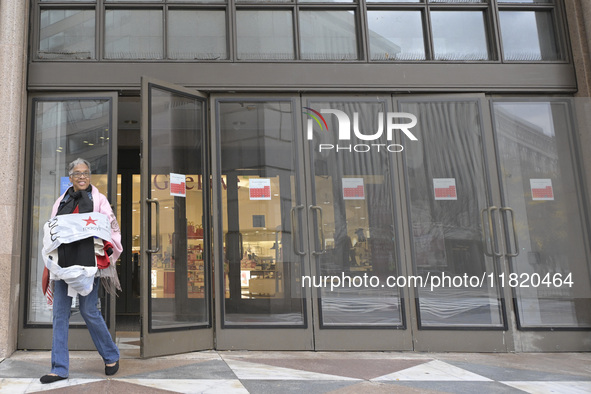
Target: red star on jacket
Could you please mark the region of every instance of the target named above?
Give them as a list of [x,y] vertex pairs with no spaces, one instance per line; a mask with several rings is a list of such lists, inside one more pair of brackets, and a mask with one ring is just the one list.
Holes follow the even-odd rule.
[[89,215],[89,218],[87,219],[83,219],[83,221],[86,221],[86,226],[90,225],[91,224],[95,225],[97,224],[95,219],[92,219]]

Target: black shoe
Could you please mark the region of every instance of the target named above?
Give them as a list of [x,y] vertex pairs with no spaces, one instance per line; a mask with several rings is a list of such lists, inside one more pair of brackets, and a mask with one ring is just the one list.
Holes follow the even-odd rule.
[[108,377],[109,376],[116,374],[119,369],[119,361],[117,361],[114,366],[109,366],[105,365],[105,373]]
[[40,382],[43,384],[53,383],[54,382],[67,379],[67,377],[63,377],[55,375],[45,375],[40,378]]

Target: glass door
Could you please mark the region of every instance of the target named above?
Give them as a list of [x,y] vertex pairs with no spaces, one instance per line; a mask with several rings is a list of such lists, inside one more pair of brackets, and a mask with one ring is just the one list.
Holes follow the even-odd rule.
[[307,144],[309,193],[305,211],[309,218],[309,239],[312,277],[305,279],[303,285],[313,289],[314,304],[315,349],[321,350],[412,350],[412,334],[406,322],[409,305],[407,288],[396,284],[396,278],[406,274],[401,253],[402,238],[400,219],[397,215],[400,193],[396,183],[398,177],[400,145],[390,139],[385,127],[392,119],[389,114],[392,105],[389,97],[357,97],[345,98],[303,97],[303,137]]
[[[29,120],[28,146],[32,148],[28,157],[26,171],[29,175],[25,195],[27,199],[25,206],[32,208],[24,212],[23,256],[25,260],[21,277],[25,279],[21,290],[22,308],[20,316],[18,347],[22,349],[51,349],[52,339],[52,309],[42,291],[42,280],[44,265],[41,253],[43,245],[43,225],[50,219],[52,207],[57,198],[69,188],[68,165],[77,158],[83,158],[91,163],[91,184],[108,197],[115,213],[117,200],[116,174],[117,162],[117,93],[95,93],[97,94],[33,95],[29,101],[29,106],[32,116]],[[78,300],[74,299],[71,307],[70,330],[70,350],[93,350],[94,346],[79,310]],[[115,298],[104,295],[101,288],[99,295],[99,306],[114,339],[115,337]]]
[[416,328],[414,340],[416,350],[428,350],[505,351],[512,350],[513,344],[508,327],[505,300],[511,297],[499,283],[503,245],[497,235],[500,206],[498,187],[491,173],[495,167],[490,119],[483,95],[463,95],[450,97],[419,97],[398,99],[398,110],[414,114],[418,121],[414,129],[420,141],[405,144],[404,156],[406,192],[406,211],[410,244],[407,255],[411,263],[412,275],[420,279],[413,288],[414,300],[413,324]]
[[210,191],[207,145],[207,97],[192,90],[142,77],[141,174],[142,182],[141,199],[143,206],[141,213],[141,260],[140,269],[141,357],[148,357],[213,348],[211,280],[210,227],[209,201]]
[[582,184],[576,163],[576,133],[574,133],[573,100],[556,98],[552,99],[492,99],[492,107],[502,193],[502,207],[508,268],[505,286],[511,286],[519,338],[518,351],[589,351],[589,331],[591,327],[591,289],[589,265],[588,235],[584,219],[585,208],[582,199]]
[[213,178],[213,198],[216,204],[214,219],[214,244],[216,248],[216,317],[216,348],[222,349],[281,350],[313,350],[312,328],[309,319],[310,313],[309,290],[302,287],[301,276],[309,274],[305,264],[304,240],[301,234],[306,222],[303,198],[302,169],[303,165],[301,141],[298,136],[299,109],[293,97],[274,96],[270,99],[233,96],[215,99],[215,139],[212,146],[214,167]]

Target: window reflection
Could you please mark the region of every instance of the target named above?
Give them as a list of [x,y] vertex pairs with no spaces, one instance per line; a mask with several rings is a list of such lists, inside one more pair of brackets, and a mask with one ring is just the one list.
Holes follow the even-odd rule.
[[[80,156],[91,163],[91,184],[97,187],[102,194],[107,194],[109,162],[109,148],[111,116],[111,100],[80,99],[82,100],[48,101],[39,100],[34,102],[34,166],[33,170],[31,228],[29,264],[27,322],[32,324],[41,323],[51,323],[51,311],[42,292],[41,280],[44,266],[41,254],[43,235],[43,226],[50,217],[52,207],[57,198],[66,191],[69,186],[67,165]],[[72,324],[84,324],[75,302],[70,320]]]
[[183,10],[181,11],[169,11],[168,38],[168,57],[172,59],[186,59],[191,60],[195,59],[204,60],[222,60],[228,57],[226,46],[226,17],[224,11],[197,11]]
[[528,4],[537,3],[552,3],[555,1],[553,0],[498,0],[496,1],[500,4],[505,3],[530,3]]
[[[376,277],[384,284],[388,276],[397,275],[399,265],[394,221],[391,155],[385,151],[366,153],[330,150],[319,151],[320,144],[342,145],[347,146],[351,144],[338,140],[338,124],[335,116],[325,116],[328,132],[315,129],[313,138],[314,204],[318,207],[314,213],[315,251],[322,252],[316,259],[317,271],[320,276],[350,277],[354,284],[362,281],[364,277]],[[403,313],[399,288],[373,287],[368,284],[357,286],[343,286],[332,289],[317,286],[321,300],[321,326],[402,326]],[[318,111],[322,109],[337,109],[346,113],[352,120],[357,112],[361,133],[374,134],[379,128],[379,118],[384,116],[386,107],[385,102],[309,102],[307,106]],[[371,143],[385,143],[385,132],[382,139]]]
[[236,17],[237,19],[237,33],[238,59],[245,60],[271,60],[276,59],[280,60],[293,59],[294,55],[293,27],[292,15],[291,11],[237,11]]
[[39,49],[36,55],[42,59],[93,59],[95,56],[95,12],[92,10],[42,10],[40,21],[40,34]]
[[368,21],[370,45],[370,55],[372,60],[425,60],[425,46],[423,34],[423,26],[421,12],[417,11],[368,11]]
[[352,11],[300,11],[300,20],[301,58],[308,60],[357,60],[358,56],[356,32],[355,13]]
[[487,1],[485,0],[429,0],[429,3],[462,3],[460,4],[467,3],[482,3]]
[[530,61],[551,60],[558,60],[560,55],[555,36],[555,31],[551,12],[519,11],[500,11],[500,17],[501,31],[503,42],[503,55],[506,60],[526,60]]
[[[202,139],[204,120],[203,102],[198,99],[151,86],[150,91],[149,166],[150,198],[158,201],[160,210],[152,210],[151,247],[161,246],[158,251],[150,254],[150,299],[150,314],[149,319],[150,329],[160,329],[197,326],[205,326],[209,321],[209,295],[207,275],[209,271],[209,248],[204,239],[203,219],[204,215],[204,191],[202,180],[204,176]],[[185,190],[175,190],[173,183],[179,184],[184,183]]]
[[[516,303],[521,327],[591,327],[591,291],[588,261],[585,255],[585,239],[577,190],[568,135],[570,122],[567,104],[560,102],[494,102],[494,119],[499,150],[505,205],[513,209],[517,225],[515,229],[519,245],[518,255],[510,260],[512,273],[530,276],[537,275],[543,280],[548,274],[551,282],[554,274],[560,274],[564,279],[570,272],[574,283],[573,287],[542,284],[538,286],[519,286],[514,289],[517,295]],[[549,188],[550,194],[538,194],[537,190]],[[510,244],[514,250],[513,234],[509,234]]]
[[302,259],[294,253],[294,248],[301,249],[302,245],[293,245],[302,239],[301,231],[297,236],[291,232],[302,222],[297,209],[299,185],[296,181],[295,159],[297,155],[294,139],[292,105],[291,101],[239,101],[241,102],[219,102],[217,117],[221,135],[222,193],[222,207],[224,250],[223,262],[217,264],[224,272],[224,325],[302,326],[304,322],[304,302],[301,283],[302,269]]
[[107,10],[105,13],[105,58],[110,59],[161,59],[163,56],[162,17],[162,12],[154,10]]
[[484,17],[483,13],[479,11],[431,11],[431,17],[435,60],[488,60],[489,56],[486,35]]
[[325,3],[351,3],[355,1],[353,0],[298,0],[299,3],[303,3],[310,2],[316,3],[320,2]]
[[[479,276],[497,272],[493,258],[486,255],[482,239],[481,211],[488,207],[487,186],[483,156],[482,135],[478,102],[474,101],[458,102],[401,103],[401,110],[416,114],[419,123],[413,129],[421,138],[421,144],[405,144],[405,155],[407,164],[409,195],[414,251],[414,273],[420,275],[426,281],[428,277]],[[477,327],[501,327],[503,322],[498,285],[478,287],[448,282],[432,288],[430,283],[418,288],[420,327]]]

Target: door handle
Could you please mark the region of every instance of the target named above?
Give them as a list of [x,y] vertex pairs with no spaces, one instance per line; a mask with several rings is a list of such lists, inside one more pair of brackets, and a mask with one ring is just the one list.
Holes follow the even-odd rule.
[[156,199],[145,199],[149,207],[150,204],[154,204],[156,208],[156,248],[154,249],[149,249],[145,251],[148,253],[155,253],[159,252],[161,247],[160,242],[160,205],[158,200]]
[[238,232],[239,241],[240,251],[240,256],[238,260],[240,261],[241,260],[244,258],[244,251],[243,236],[241,232]]
[[[487,238],[487,234],[485,224],[485,214],[489,211],[485,208],[481,210],[480,214],[481,228],[482,242],[484,250],[485,255],[491,257],[493,257],[492,247],[491,245],[491,250],[489,250],[489,243]],[[492,246],[493,241],[491,237],[490,242]],[[488,216],[486,220],[489,220]]]
[[315,210],[319,212],[319,225],[320,229],[321,245],[321,251],[319,252],[315,250],[311,253],[315,256],[317,256],[326,253],[325,244],[325,239],[323,225],[323,211],[321,207],[319,206],[310,205],[308,210],[312,211]]
[[[482,209],[480,215],[482,230],[482,240],[484,248],[484,252],[486,256],[493,257],[500,257],[503,255],[498,249],[498,241],[496,233],[493,226],[493,211],[499,211],[499,208],[495,206],[489,206],[488,208]],[[486,237],[486,233],[485,229],[484,220],[485,212],[487,217],[488,225],[488,233],[490,236],[490,251],[488,248],[488,241]],[[497,247],[494,247],[496,243]]]
[[[499,244],[497,234],[495,230],[494,232],[493,219],[493,211],[499,211],[499,208],[495,206],[492,206],[487,209],[489,218],[489,230],[492,235],[491,242],[491,247],[493,251],[494,256],[499,257],[503,255],[498,248]],[[496,244],[496,249],[495,247]]]
[[302,204],[291,208],[290,214],[291,218],[292,243],[294,254],[301,256],[305,255],[305,252],[298,250],[299,243],[299,236],[298,238],[299,231],[299,227],[297,224],[297,219],[295,215],[296,210],[305,208]]
[[[519,255],[520,249],[519,250],[518,236],[516,230],[516,226],[514,210],[512,208],[508,207],[504,207],[500,208],[501,213],[502,212],[510,212],[511,214],[511,220],[513,232],[513,236],[515,245],[515,252],[511,253],[510,242],[508,242],[508,253],[506,253],[506,256],[511,257],[516,257]],[[507,230],[505,227],[505,231],[507,235]]]

